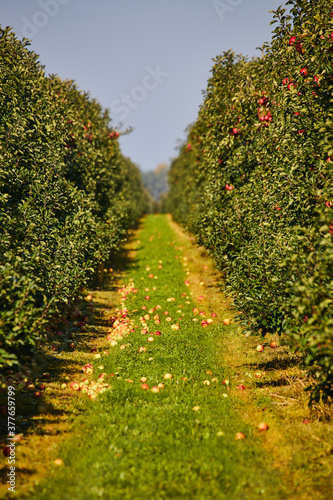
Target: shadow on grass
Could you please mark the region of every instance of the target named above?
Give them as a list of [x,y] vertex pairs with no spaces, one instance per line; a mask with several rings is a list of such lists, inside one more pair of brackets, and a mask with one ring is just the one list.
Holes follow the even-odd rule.
[[263,381],[258,381],[257,380],[256,385],[258,388],[271,387],[290,386],[290,381],[289,381],[285,378],[279,378],[279,379]]
[[289,356],[279,357],[266,361],[259,363],[255,363],[255,365],[258,369],[269,371],[272,370],[280,370],[289,368],[294,367],[300,367],[303,362],[303,356],[291,355]]

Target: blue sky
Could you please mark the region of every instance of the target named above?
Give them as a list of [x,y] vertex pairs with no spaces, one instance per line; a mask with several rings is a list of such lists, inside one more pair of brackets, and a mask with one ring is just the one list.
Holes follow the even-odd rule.
[[123,153],[131,158],[143,171],[152,170],[161,162],[168,162],[177,155],[175,148],[179,140],[184,140],[186,126],[195,121],[212,65],[212,58],[231,48],[250,57],[260,54],[256,48],[271,39],[270,12],[285,2],[278,0],[45,0],[0,0],[0,23],[2,27],[11,26],[20,38],[24,36],[31,39],[31,49],[38,53],[47,73],[56,73],[62,78],[74,79],[81,89],[88,91],[105,107],[110,109],[114,127],[121,123],[124,129],[134,127],[133,132],[120,138]]

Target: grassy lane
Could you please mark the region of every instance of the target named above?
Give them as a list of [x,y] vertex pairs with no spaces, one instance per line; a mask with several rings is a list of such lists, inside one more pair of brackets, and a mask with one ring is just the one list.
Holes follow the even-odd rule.
[[[134,264],[127,274],[121,308],[128,308],[128,315],[110,328],[108,356],[92,360],[94,374],[81,376],[96,381],[101,373],[107,374],[103,380],[111,387],[89,403],[87,410],[75,420],[75,439],[69,438],[58,453],[65,465],[55,468],[50,476],[37,487],[32,497],[42,499],[146,499],[180,498],[191,499],[258,499],[288,499],[279,470],[272,467],[272,459],[261,445],[262,434],[245,424],[234,410],[234,402],[224,378],[224,370],[220,363],[219,340],[224,327],[216,321],[203,328],[202,321],[205,317],[193,313],[194,304],[186,284],[186,261],[180,250],[175,248],[179,243],[165,216],[146,217],[135,245],[137,249]],[[141,377],[146,377],[148,389],[142,388]],[[235,439],[236,433],[244,433],[245,439]],[[158,392],[151,392],[159,384],[165,384]],[[165,379],[164,374],[172,374],[172,378]]]

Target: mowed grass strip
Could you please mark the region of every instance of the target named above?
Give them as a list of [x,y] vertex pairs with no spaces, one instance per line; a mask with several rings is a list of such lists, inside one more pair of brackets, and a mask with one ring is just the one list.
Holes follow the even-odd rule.
[[[122,307],[127,307],[132,329],[128,336],[109,349],[109,356],[92,362],[94,366],[93,380],[97,380],[99,373],[104,372],[112,376],[107,379],[111,387],[90,404],[85,412],[75,420],[74,438],[69,437],[58,455],[65,465],[55,467],[50,477],[36,486],[31,497],[42,499],[142,499],[182,498],[189,499],[254,499],[258,498],[281,499],[289,498],[279,470],[272,467],[273,460],[261,446],[262,435],[255,428],[247,426],[233,409],[234,403],[230,396],[223,369],[218,362],[221,356],[218,347],[222,329],[215,321],[204,328],[201,323],[206,317],[193,313],[194,307],[186,280],[183,256],[177,246],[176,236],[164,215],[144,218],[143,228],[138,232],[137,251],[133,267],[127,271],[127,283],[131,283],[138,291],[129,293]],[[159,384],[165,384],[158,393],[150,390]],[[146,377],[147,390],[142,388],[141,377]],[[147,324],[149,333],[143,333],[142,321]],[[245,439],[235,439],[236,433],[244,433]],[[171,374],[173,378],[165,379],[164,374]],[[155,325],[157,313],[161,322]],[[147,313],[150,319],[140,320]],[[146,347],[145,352],[139,352],[140,347]],[[179,322],[179,329],[171,327]],[[204,313],[204,302],[200,308]]]

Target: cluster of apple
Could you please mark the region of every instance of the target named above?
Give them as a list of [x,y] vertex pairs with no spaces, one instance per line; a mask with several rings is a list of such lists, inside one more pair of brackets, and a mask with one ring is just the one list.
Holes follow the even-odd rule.
[[[31,393],[35,398],[40,398],[45,390],[46,394],[50,388],[47,388],[45,380],[47,380],[51,378],[50,372],[46,372],[36,377],[36,371],[39,367],[34,359],[29,356],[24,357],[25,365],[15,365],[16,369],[10,369],[5,372],[5,374],[0,377],[0,394],[8,393],[7,392],[8,387],[15,387],[16,394],[24,392]],[[3,404],[0,408],[0,414],[7,414],[7,406]]]
[[[72,382],[69,387],[74,391],[80,391],[88,396],[90,400],[95,400],[98,396],[110,388],[110,384],[107,383],[103,380],[107,377],[113,376],[105,373],[101,373],[97,381],[91,381],[87,378],[80,382]],[[89,367],[91,367],[91,373],[88,368],[84,367],[86,369],[85,373],[92,374],[92,365],[90,363]],[[68,388],[66,384],[62,384],[62,389]],[[100,368],[103,369],[103,367]]]
[[[106,338],[112,347],[118,345],[118,341],[128,336],[129,333],[132,329],[132,323],[128,315],[128,308],[123,308],[117,311],[117,318],[111,318],[112,323],[113,321],[112,328],[108,329],[108,334]],[[120,348],[124,348],[124,346],[120,346]]]
[[[193,312],[194,316],[199,315],[200,316],[202,317],[201,324],[201,326],[205,328],[206,327],[210,324],[213,323],[213,318],[216,317],[216,313],[212,313],[212,318],[210,318],[205,319],[206,317],[206,315],[204,311],[199,311],[199,310],[196,306],[193,310]],[[196,322],[200,320],[199,319],[195,317],[192,320]]]
[[[146,390],[151,390],[151,392],[156,393],[160,392],[165,386],[165,384],[161,382],[156,385],[155,385],[150,388],[150,387],[147,383],[148,381],[146,377],[141,377],[140,379],[141,385],[141,389]],[[169,373],[167,373],[163,375],[163,379],[166,380],[164,381],[173,379],[173,375]]]
[[[72,351],[75,347],[73,341],[79,333],[86,331],[86,326],[89,322],[93,311],[93,298],[90,292],[85,298],[85,303],[80,306],[77,304],[70,305],[67,313],[67,317],[65,318],[58,317],[53,319],[53,322],[46,326],[45,329],[47,339],[52,342],[51,349],[55,352],[70,348]],[[81,301],[81,296],[77,299]],[[45,338],[41,340],[44,342]]]
[[[273,350],[274,349],[278,347],[278,342],[274,341],[273,340],[270,344],[270,346]],[[256,350],[259,352],[263,352],[264,350],[264,345],[261,344],[257,346]]]
[[268,110],[267,111],[268,99],[263,93],[263,97],[259,98],[259,102],[258,115],[259,120],[264,123],[265,127],[269,125],[267,124],[273,120],[271,112]]

